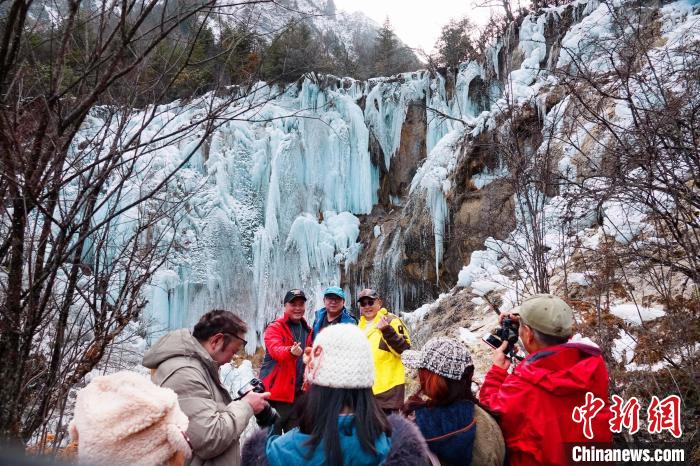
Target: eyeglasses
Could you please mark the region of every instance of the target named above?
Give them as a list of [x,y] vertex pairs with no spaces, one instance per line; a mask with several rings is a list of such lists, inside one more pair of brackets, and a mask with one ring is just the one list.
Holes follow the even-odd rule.
[[224,333],[224,335],[228,335],[235,338],[239,340],[243,343],[243,347],[247,346],[248,341],[236,335],[227,333]]
[[360,306],[364,307],[365,306],[373,306],[375,302],[375,300],[373,299],[368,299],[364,300],[360,300],[359,302]]

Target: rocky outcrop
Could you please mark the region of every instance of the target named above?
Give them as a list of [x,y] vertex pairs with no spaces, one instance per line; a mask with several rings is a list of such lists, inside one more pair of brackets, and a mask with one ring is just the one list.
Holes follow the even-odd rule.
[[[376,287],[387,295],[385,299],[391,308],[400,310],[417,308],[425,302],[433,300],[441,291],[454,286],[459,272],[469,261],[472,252],[482,248],[487,237],[503,238],[515,227],[515,220],[511,185],[504,180],[496,180],[477,190],[471,178],[484,170],[496,168],[497,162],[491,149],[491,135],[487,133],[474,141],[464,141],[458,164],[450,179],[453,186],[448,202],[449,210],[448,227],[444,240],[445,251],[438,275],[435,266],[435,244],[432,219],[424,197],[413,197],[403,207],[393,206],[386,203],[376,206],[371,214],[361,218],[360,241],[363,245],[363,250],[357,262],[347,268],[342,280],[352,289],[358,290],[367,286]],[[416,140],[409,137],[402,141],[404,163],[419,152]],[[421,136],[416,121],[407,119],[402,134]],[[401,163],[393,164],[388,176],[392,177],[396,167],[401,167]],[[415,164],[412,171],[404,169],[398,172],[404,176],[415,171]],[[404,186],[402,198],[406,199]]]
[[419,165],[426,156],[427,113],[424,101],[408,102],[406,116],[401,129],[400,144],[396,152],[392,158],[390,170],[386,168],[383,162],[384,158],[381,147],[373,133],[370,134],[370,152],[374,163],[380,167],[381,176],[379,196],[379,203],[389,206],[392,198],[405,197],[407,193],[407,189]]
[[426,156],[427,111],[424,102],[410,102],[407,107],[407,113],[401,131],[401,141],[397,152],[392,159],[391,173],[388,177],[389,193],[395,196],[404,196],[419,165]]

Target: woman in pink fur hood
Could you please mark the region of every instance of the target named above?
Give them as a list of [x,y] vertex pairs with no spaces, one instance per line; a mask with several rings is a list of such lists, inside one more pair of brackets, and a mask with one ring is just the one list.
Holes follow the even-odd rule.
[[170,389],[156,386],[145,375],[125,371],[95,378],[89,384],[78,392],[74,415],[69,427],[72,440],[78,444],[79,462],[95,466],[106,465],[162,466],[181,466],[191,455],[191,449],[184,433],[187,429],[188,419],[179,407],[176,393]]

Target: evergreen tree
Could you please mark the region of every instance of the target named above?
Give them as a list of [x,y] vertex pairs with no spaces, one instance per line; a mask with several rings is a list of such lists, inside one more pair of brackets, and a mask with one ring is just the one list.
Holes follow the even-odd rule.
[[346,46],[332,30],[327,30],[322,37],[322,42],[325,49],[322,63],[320,63],[319,71],[327,72],[339,76],[355,75],[356,67],[355,61],[351,56]]
[[217,84],[217,62],[212,58],[218,54],[219,48],[210,28],[200,25],[196,27],[189,27],[187,35],[183,36],[178,35],[160,42],[148,61],[144,62],[141,78],[148,83],[152,93],[148,98],[155,98],[159,96],[162,101],[167,101],[199,95],[215,88]]
[[452,20],[443,27],[437,42],[438,58],[439,63],[451,68],[456,67],[461,63],[476,58],[476,51],[472,40],[470,36],[470,32],[474,31],[475,27],[471,21],[466,17],[458,21]]
[[419,64],[412,50],[401,43],[394,33],[388,16],[384,22],[382,27],[378,32],[374,43],[373,56],[374,63],[372,75],[377,76],[389,76],[400,73],[417,69]]
[[374,51],[375,71],[376,75],[385,76],[392,75],[395,71],[398,53],[399,43],[393,31],[389,18],[387,17],[384,22],[376,37]]
[[282,33],[272,41],[263,58],[262,71],[264,78],[269,81],[291,82],[299,78],[302,74],[312,71],[319,71],[318,66],[321,61],[322,53],[318,38],[314,38],[311,29],[307,24],[290,22]]
[[358,79],[366,79],[372,77],[374,73],[374,53],[375,35],[372,31],[356,30],[353,33],[348,52],[351,57],[350,64],[347,74]]
[[261,61],[261,54],[262,50],[265,45],[263,40],[258,38],[245,24],[241,24],[234,27],[227,26],[222,30],[220,40],[220,46],[224,54],[222,69],[222,73],[232,84],[241,84],[248,81],[256,75]]
[[172,94],[172,98],[183,98],[201,94],[212,89],[216,83],[215,63],[211,58],[216,55],[218,50],[211,29],[206,26],[192,28],[190,37],[189,38],[191,50],[189,57],[182,57],[187,59],[185,67],[178,75],[173,85]]

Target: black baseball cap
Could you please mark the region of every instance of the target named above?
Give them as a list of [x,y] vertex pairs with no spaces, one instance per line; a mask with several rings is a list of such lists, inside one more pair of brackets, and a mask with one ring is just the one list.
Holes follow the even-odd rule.
[[291,301],[296,298],[301,298],[305,301],[307,301],[305,294],[302,290],[298,289],[292,289],[287,292],[284,298],[283,304],[285,304]]

